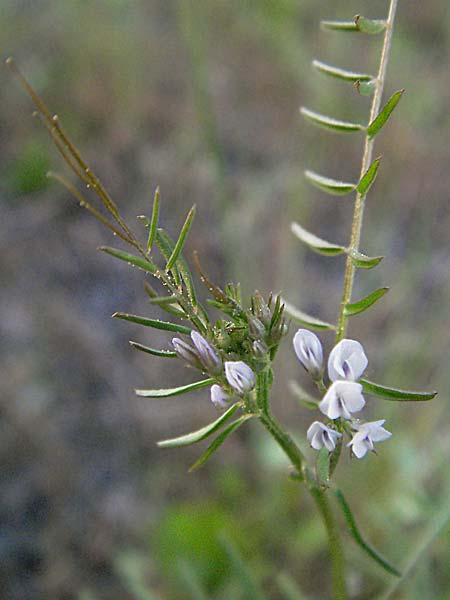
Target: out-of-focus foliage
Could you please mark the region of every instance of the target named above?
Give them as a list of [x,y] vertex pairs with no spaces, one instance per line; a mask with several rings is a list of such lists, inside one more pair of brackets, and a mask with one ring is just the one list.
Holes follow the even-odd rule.
[[[29,118],[33,107],[5,70],[0,74],[1,210],[1,450],[4,460],[1,501],[2,541],[0,552],[3,595],[13,598],[109,599],[146,598],[247,598],[235,556],[248,562],[254,583],[272,599],[290,598],[284,590],[298,586],[308,598],[326,597],[324,533],[310,503],[286,477],[287,465],[256,427],[227,443],[202,473],[186,474],[198,451],[157,449],[154,442],[200,427],[217,416],[205,393],[157,402],[133,397],[133,388],[173,386],[191,382],[189,371],[176,373],[163,360],[136,352],[127,343],[137,332],[130,323],[108,320],[113,311],[161,317],[146,301],[141,274],[94,250],[101,244],[111,245],[111,237],[43,177],[47,169],[64,170],[40,124]],[[3,0],[0,27],[3,52],[13,56],[82,148],[129,220],[149,210],[154,188],[161,185],[161,221],[174,235],[193,201],[199,210],[185,252],[197,249],[214,281],[242,280],[244,298],[255,289],[280,291],[311,314],[334,322],[342,280],[344,258],[326,259],[304,248],[288,229],[292,219],[339,245],[347,243],[351,206],[344,197],[335,201],[306,185],[301,174],[306,166],[319,170],[324,163],[330,176],[357,181],[361,147],[356,136],[335,137],[300,120],[297,107],[304,105],[343,120],[364,122],[370,99],[350,92],[347,85],[312,72],[311,57],[372,74],[378,54],[377,36],[342,38],[340,32],[320,32],[320,19],[348,19],[358,12],[372,19],[386,15],[386,2],[293,0],[107,1]],[[392,291],[369,313],[354,317],[349,333],[363,342],[370,360],[369,379],[419,389],[438,388],[440,395],[430,403],[401,405],[373,399],[394,434],[378,455],[340,466],[337,476],[366,535],[401,567],[413,558],[450,496],[447,459],[450,446],[448,409],[450,332],[448,113],[449,10],[447,1],[401,2],[397,18],[385,100],[399,88],[407,89],[389,125],[376,136],[377,152],[385,154],[368,202],[361,249],[370,256],[386,255],[382,263],[357,280],[356,299],[387,283]],[[449,527],[431,542],[395,598],[448,598]],[[310,416],[288,391],[288,380],[302,375],[287,341],[279,359],[273,410],[302,441]],[[388,583],[384,575],[359,555],[348,536],[346,549],[354,598],[370,599]],[[164,347],[168,333],[160,331],[137,340],[153,347]],[[333,335],[325,332],[320,336],[329,349]]]

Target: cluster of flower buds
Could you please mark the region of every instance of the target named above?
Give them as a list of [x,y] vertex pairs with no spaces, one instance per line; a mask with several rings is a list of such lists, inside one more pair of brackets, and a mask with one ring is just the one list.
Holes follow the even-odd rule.
[[[382,427],[384,420],[366,423],[362,423],[352,418],[352,414],[361,411],[365,405],[365,400],[362,393],[362,386],[358,381],[369,364],[362,345],[356,340],[344,339],[339,342],[330,353],[328,360],[328,376],[331,383],[319,405],[319,410],[332,421],[339,419],[348,421],[352,430],[356,432],[351,440],[347,445],[357,458],[363,458],[368,451],[374,451],[374,442],[380,442],[389,438],[392,434]],[[321,342],[313,332],[300,328],[294,336],[294,350],[301,363],[316,383],[323,385],[323,352]],[[337,440],[343,435],[332,426],[327,426],[316,420],[309,428],[307,432],[307,438],[313,448],[319,450],[324,446],[330,453],[336,448]]]
[[[223,362],[218,351],[198,332],[192,331],[190,335],[192,344],[179,338],[172,338],[172,344],[176,353],[187,365],[200,370],[220,380],[224,380],[222,386],[215,382],[211,388],[211,401],[218,408],[226,408],[236,396],[243,396],[255,387],[255,375],[252,369],[244,361],[227,361]],[[226,387],[230,388],[227,392]]]

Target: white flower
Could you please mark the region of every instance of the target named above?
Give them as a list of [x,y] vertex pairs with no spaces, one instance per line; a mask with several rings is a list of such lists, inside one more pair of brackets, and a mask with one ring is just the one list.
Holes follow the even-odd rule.
[[250,391],[255,386],[255,376],[251,368],[247,364],[242,361],[227,361],[225,364],[225,372],[226,378],[229,384],[234,390],[240,394],[244,394]]
[[363,458],[369,450],[374,452],[374,442],[379,442],[387,440],[393,434],[382,427],[386,420],[378,420],[380,421],[368,422],[358,426],[358,430],[351,441],[346,446],[351,447],[353,454],[359,459]]
[[355,381],[359,379],[367,366],[368,360],[365,354],[362,346],[358,341],[347,339],[343,339],[334,347],[329,356],[328,363],[328,374],[331,381],[342,379],[351,381]]
[[342,437],[342,434],[326,426],[320,422],[314,421],[308,429],[307,434],[307,438],[312,448],[319,451],[324,446],[330,453],[336,448],[336,442],[337,438]]
[[227,408],[231,399],[218,384],[213,384],[210,389],[211,399],[212,403],[218,408],[223,408],[221,409]]
[[323,366],[323,352],[321,343],[317,336],[309,330],[304,329],[300,329],[296,333],[293,340],[294,350],[299,360],[314,379],[318,379],[321,377]]
[[221,369],[221,361],[219,356],[215,350],[207,340],[196,331],[192,331],[190,335],[199,356],[199,358],[203,366],[209,371],[213,372]]
[[197,351],[190,344],[183,340],[176,337],[172,339],[172,344],[178,356],[179,357],[187,362],[191,366],[198,368],[202,368]]
[[332,420],[336,419],[340,417],[347,419],[351,419],[351,413],[360,411],[365,406],[365,401],[362,392],[362,385],[351,381],[335,381],[327,391],[323,399],[319,404],[319,408],[323,414],[327,415]]

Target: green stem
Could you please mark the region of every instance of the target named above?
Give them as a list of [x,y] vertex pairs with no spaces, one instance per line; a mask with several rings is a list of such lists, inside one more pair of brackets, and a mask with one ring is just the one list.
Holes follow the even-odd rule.
[[331,559],[333,594],[333,600],[346,600],[345,565],[343,550],[338,527],[329,503],[326,491],[319,486],[310,472],[305,466],[304,457],[297,445],[271,414],[267,413],[260,413],[259,420],[286,454],[297,471],[299,476],[307,485],[309,491],[316,504],[324,524],[328,538],[328,545]]
[[[398,0],[390,0],[389,12],[386,22],[386,26],[375,90],[370,112],[369,123],[376,117],[380,109],[392,37],[395,16]],[[344,282],[336,335],[336,343],[343,339],[346,333],[348,322],[348,318],[345,314],[345,307],[351,300],[353,288],[355,271],[355,267],[349,253],[347,257],[344,279]],[[357,192],[354,210],[349,247],[350,250],[358,250],[359,246],[364,212],[365,196]],[[360,177],[362,177],[369,167],[372,161],[374,143],[374,139],[366,136],[361,167]]]

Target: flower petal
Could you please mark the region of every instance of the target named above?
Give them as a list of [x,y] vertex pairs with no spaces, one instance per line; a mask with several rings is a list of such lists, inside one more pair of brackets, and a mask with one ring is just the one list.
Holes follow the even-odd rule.
[[357,340],[343,339],[334,347],[329,356],[328,365],[328,373],[331,381],[335,381],[339,379],[354,381],[360,378],[367,366],[368,360],[361,345]]

